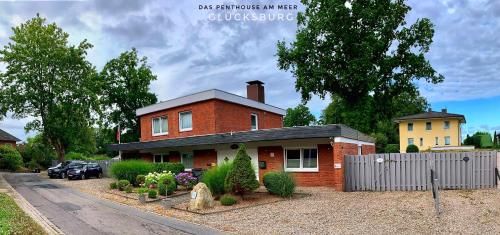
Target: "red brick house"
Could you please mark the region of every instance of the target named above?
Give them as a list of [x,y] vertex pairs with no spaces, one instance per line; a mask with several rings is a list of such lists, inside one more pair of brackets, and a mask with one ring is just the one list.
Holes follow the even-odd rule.
[[20,141],[19,139],[10,134],[6,132],[1,129],[0,130],[0,145],[8,144],[9,145],[13,145],[11,146],[16,147],[16,142]]
[[139,157],[147,161],[160,162],[182,162],[188,170],[196,168],[205,169],[225,160],[234,158],[239,143],[246,143],[247,151],[256,167],[259,181],[266,172],[284,170],[292,173],[300,186],[330,186],[343,191],[343,155],[348,154],[367,154],[375,152],[374,140],[366,135],[344,125],[332,125],[283,128],[283,118],[285,110],[265,103],[264,87],[261,81],[250,81],[247,86],[247,98],[215,89],[201,92],[162,102],[138,109],[136,113],[140,120],[141,138],[139,142],[110,145],[111,150],[121,151],[122,158]]

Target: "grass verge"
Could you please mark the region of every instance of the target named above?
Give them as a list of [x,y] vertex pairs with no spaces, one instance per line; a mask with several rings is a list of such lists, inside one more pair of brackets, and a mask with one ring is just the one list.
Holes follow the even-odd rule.
[[21,210],[12,198],[8,195],[4,193],[0,193],[0,234],[46,234],[45,230],[23,211]]

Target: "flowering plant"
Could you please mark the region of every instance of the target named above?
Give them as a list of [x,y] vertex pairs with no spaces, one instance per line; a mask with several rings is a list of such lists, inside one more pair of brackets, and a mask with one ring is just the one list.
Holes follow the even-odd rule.
[[175,180],[179,183],[178,184],[187,188],[191,188],[196,184],[198,180],[189,173],[185,172],[181,173],[179,173],[179,174],[175,176]]
[[161,173],[156,172],[150,173],[145,176],[145,186],[149,188],[154,188],[159,184],[157,183],[163,182],[167,180],[170,181],[174,181],[174,177],[175,175],[171,172],[164,171]]

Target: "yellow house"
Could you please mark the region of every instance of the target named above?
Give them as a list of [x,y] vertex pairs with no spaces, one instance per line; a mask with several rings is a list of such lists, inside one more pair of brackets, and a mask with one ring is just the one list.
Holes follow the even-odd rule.
[[413,144],[417,146],[421,150],[428,150],[434,147],[459,146],[461,145],[461,124],[466,122],[464,115],[448,113],[446,109],[444,109],[440,112],[432,111],[430,108],[427,112],[406,116],[395,119],[395,122],[399,124],[400,150],[401,153],[405,153],[408,145]]

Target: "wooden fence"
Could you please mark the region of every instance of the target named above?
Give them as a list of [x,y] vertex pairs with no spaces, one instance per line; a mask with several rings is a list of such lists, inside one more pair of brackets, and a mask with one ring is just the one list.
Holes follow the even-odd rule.
[[[93,163],[98,163],[101,167],[103,171],[103,175],[106,177],[110,177],[110,171],[109,173],[110,166],[116,162],[118,162],[121,160],[117,160],[111,159],[109,160],[101,160],[93,161],[95,160],[90,161],[86,161],[84,162]],[[52,162],[52,166],[56,166],[59,162],[57,160],[53,160]]]
[[444,153],[422,153],[388,154],[352,155],[347,155],[344,160],[345,170],[345,191],[399,191],[430,190],[432,186],[430,172],[431,168],[435,171],[441,189],[468,189],[491,188],[496,186],[495,169],[497,165],[497,152],[446,152]]

